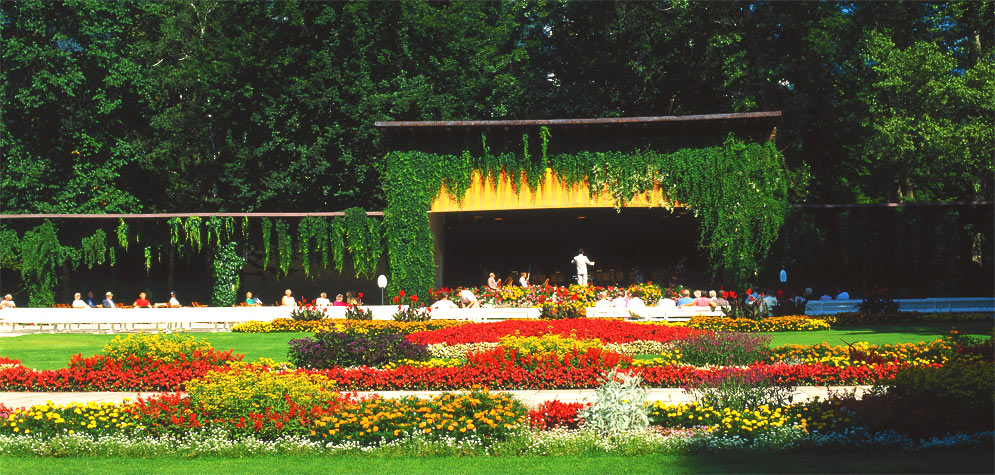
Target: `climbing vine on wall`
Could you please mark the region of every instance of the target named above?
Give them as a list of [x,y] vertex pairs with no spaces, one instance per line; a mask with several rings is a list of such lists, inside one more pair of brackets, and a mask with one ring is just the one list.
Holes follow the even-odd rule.
[[236,301],[240,282],[240,273],[244,262],[237,252],[238,245],[234,242],[228,242],[223,245],[216,247],[212,264],[213,278],[212,305],[222,307],[232,306]]
[[404,152],[393,152],[387,158],[387,166],[382,180],[387,202],[383,224],[387,241],[388,259],[391,271],[388,293],[395,294],[400,290],[424,295],[433,285],[435,267],[433,255],[433,242],[428,215],[430,205],[443,181],[444,156],[416,151]]
[[292,237],[289,231],[289,224],[282,220],[276,220],[275,225],[276,229],[280,272],[283,276],[287,276],[293,259],[293,248]]

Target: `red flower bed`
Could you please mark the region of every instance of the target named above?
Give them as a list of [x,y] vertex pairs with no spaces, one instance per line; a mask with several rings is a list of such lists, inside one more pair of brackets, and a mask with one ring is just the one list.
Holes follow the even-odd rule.
[[85,358],[78,354],[72,357],[67,368],[37,371],[20,366],[0,369],[0,390],[9,391],[172,391],[182,389],[184,382],[202,376],[212,369],[224,367],[228,361],[240,360],[243,355],[233,355],[231,349],[225,352],[212,351],[198,352],[189,360],[182,356],[172,361],[165,361],[148,358],[139,358],[132,356],[123,360],[117,360],[101,355]]
[[[598,377],[616,365],[624,367],[632,363],[630,358],[592,348],[586,353],[574,353],[558,357],[553,355],[531,356],[507,355],[501,348],[492,351],[470,355],[468,365],[461,367],[436,368],[403,366],[393,369],[352,368],[348,369],[336,368],[325,370],[297,370],[302,372],[323,374],[333,380],[344,390],[454,390],[484,387],[495,389],[574,389],[598,387]],[[756,364],[746,368],[728,368],[700,369],[688,366],[632,367],[630,371],[641,375],[649,387],[682,387],[696,382],[739,373],[752,373],[778,382],[798,385],[867,384],[892,377],[903,365],[871,365],[842,368],[821,365]]]
[[557,400],[543,402],[536,410],[528,412],[530,425],[535,428],[543,430],[548,430],[556,428],[577,429],[582,421],[577,416],[578,411],[583,408],[586,404],[577,402],[571,403],[565,403]]
[[625,343],[640,340],[664,342],[684,339],[709,332],[701,330],[661,325],[641,324],[613,320],[580,318],[544,321],[526,320],[508,320],[500,322],[466,325],[410,334],[407,338],[412,342],[426,345],[439,343],[454,344],[485,342],[497,342],[502,337],[509,335],[527,337],[554,334],[566,337],[572,336],[582,339],[598,339],[605,343]]

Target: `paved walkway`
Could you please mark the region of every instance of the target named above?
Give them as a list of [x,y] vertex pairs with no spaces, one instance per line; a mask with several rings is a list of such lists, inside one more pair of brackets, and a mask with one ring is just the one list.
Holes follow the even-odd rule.
[[[126,399],[133,401],[140,396],[148,397],[159,393],[150,392],[0,392],[0,402],[10,408],[17,408],[46,403],[65,404],[72,402],[122,402]],[[535,407],[545,401],[554,400],[565,402],[593,402],[595,394],[593,389],[561,390],[523,390],[493,391],[510,393],[529,407]],[[864,394],[871,386],[836,386],[832,387],[798,386],[793,396],[793,402],[807,401],[817,397],[825,400],[830,392],[837,393],[844,391]],[[692,401],[691,397],[680,388],[651,388],[648,394],[648,401],[661,401],[672,404],[678,404]],[[385,398],[396,398],[411,396],[423,398],[443,393],[445,391],[382,391],[376,392],[364,391],[356,393],[360,396],[378,394]]]

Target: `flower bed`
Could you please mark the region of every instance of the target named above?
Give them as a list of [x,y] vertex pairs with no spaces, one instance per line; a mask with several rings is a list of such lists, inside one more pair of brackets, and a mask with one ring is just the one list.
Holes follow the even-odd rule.
[[607,319],[567,319],[548,321],[522,320],[513,320],[491,323],[482,323],[409,334],[408,339],[414,342],[426,345],[444,343],[452,345],[458,344],[488,342],[497,342],[503,337],[509,335],[528,337],[548,335],[556,335],[581,339],[597,339],[604,343],[625,343],[642,340],[662,342],[663,343],[705,333],[704,331],[663,324],[640,324]]
[[[652,283],[632,285],[628,287],[598,286],[587,286],[571,285],[567,287],[547,285],[536,285],[525,288],[512,286],[494,290],[485,286],[468,288],[475,294],[482,305],[498,307],[540,307],[545,303],[550,301],[567,302],[576,302],[592,306],[599,298],[599,293],[606,290],[611,296],[618,290],[626,291],[641,295],[644,302],[655,303],[664,295],[676,299],[683,287],[679,286],[673,289],[661,287]],[[430,292],[433,299],[439,299],[442,293],[456,295],[465,288],[460,287],[455,289],[444,288],[440,289],[434,289]]]
[[176,435],[192,430],[224,429],[234,434],[254,435],[266,439],[291,434],[326,443],[354,442],[364,446],[376,446],[418,434],[430,441],[446,437],[460,439],[471,437],[498,442],[526,425],[527,411],[521,403],[507,395],[476,391],[463,394],[443,394],[427,399],[408,398],[398,399],[373,398],[355,401],[347,399],[331,399],[314,405],[302,406],[290,399],[286,411],[264,407],[240,417],[219,417],[186,398],[169,395],[122,404],[98,403],[59,405],[37,405],[25,410],[16,410],[0,421],[0,434],[33,434],[44,436],[73,433],[96,435],[139,434],[158,436]]
[[754,332],[810,331],[819,331],[830,330],[830,325],[826,320],[799,315],[792,316],[770,317],[760,320],[756,320],[745,318],[734,318],[707,316],[694,316],[685,325],[690,328],[719,331]]
[[408,322],[377,320],[346,320],[342,319],[313,321],[297,321],[290,319],[275,319],[269,322],[251,321],[235,325],[232,329],[233,332],[252,333],[336,331],[343,332],[374,332],[409,333],[434,330],[470,324],[471,322],[452,320],[434,320],[422,322]]
[[185,382],[204,375],[210,370],[225,366],[227,362],[240,360],[243,355],[234,355],[231,350],[224,352],[212,350],[204,353],[197,353],[189,360],[182,356],[171,361],[131,356],[122,360],[117,360],[101,355],[86,358],[76,355],[71,358],[69,367],[56,370],[32,370],[19,365],[14,367],[0,368],[0,390],[5,391],[172,391],[182,389]]

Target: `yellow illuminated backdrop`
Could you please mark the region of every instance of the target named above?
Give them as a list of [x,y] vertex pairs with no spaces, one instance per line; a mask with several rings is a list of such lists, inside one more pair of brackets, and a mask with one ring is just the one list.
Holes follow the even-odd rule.
[[[544,182],[533,192],[526,184],[524,174],[519,178],[518,193],[512,188],[509,178],[506,174],[502,174],[495,187],[476,170],[472,173],[470,186],[465,195],[463,200],[460,204],[443,188],[431,205],[430,212],[480,211],[501,210],[570,208],[612,208],[616,205],[610,193],[602,192],[592,198],[586,183],[569,186],[560,179],[547,167]],[[676,206],[676,203],[669,203],[658,186],[654,186],[652,191],[636,196],[623,206],[630,207],[653,207]]]

